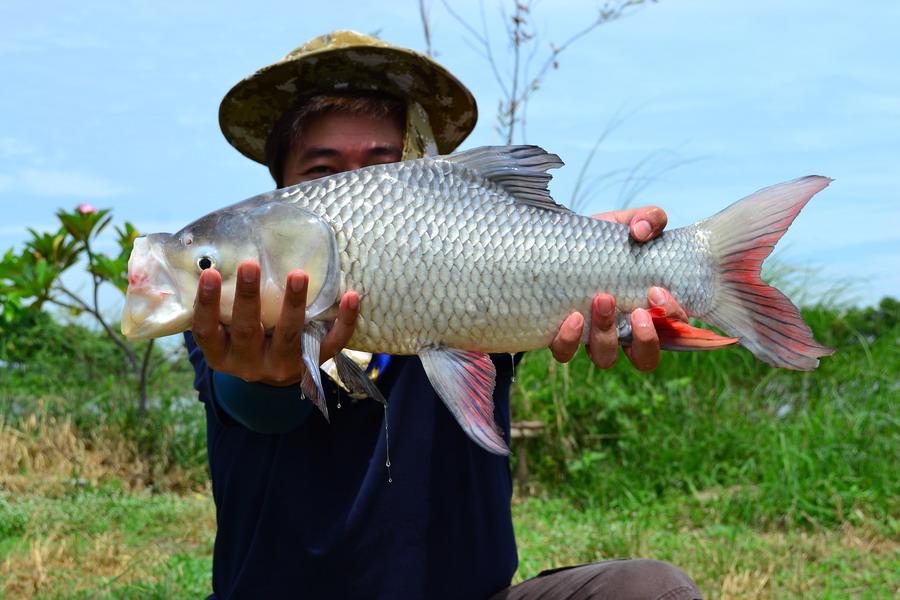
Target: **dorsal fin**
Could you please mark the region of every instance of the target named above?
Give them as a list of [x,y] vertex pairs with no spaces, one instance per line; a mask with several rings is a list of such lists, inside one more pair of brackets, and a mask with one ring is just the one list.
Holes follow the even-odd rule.
[[564,164],[557,155],[548,153],[540,147],[531,145],[521,146],[485,146],[441,157],[441,159],[462,165],[476,172],[483,177],[505,188],[517,202],[543,209],[561,212],[572,212],[568,208],[555,202],[550,195],[547,186],[552,177],[547,170],[560,167]]

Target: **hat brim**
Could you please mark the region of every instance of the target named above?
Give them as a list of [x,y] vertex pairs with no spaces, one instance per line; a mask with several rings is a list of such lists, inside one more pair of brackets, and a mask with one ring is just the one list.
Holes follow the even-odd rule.
[[219,122],[226,139],[243,154],[255,161],[265,164],[265,144],[278,119],[302,96],[319,93],[377,90],[401,98],[413,98],[428,113],[438,150],[442,153],[452,152],[471,132],[477,119],[477,105],[470,91],[446,69],[417,52],[386,44],[382,46],[367,45],[325,49],[305,53],[297,57],[288,56],[284,60],[264,68],[238,83],[227,93],[220,106]]

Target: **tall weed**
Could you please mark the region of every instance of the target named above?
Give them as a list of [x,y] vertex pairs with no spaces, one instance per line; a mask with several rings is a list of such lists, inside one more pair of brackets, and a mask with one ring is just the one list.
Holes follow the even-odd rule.
[[875,310],[815,308],[802,311],[819,340],[838,349],[835,355],[824,359],[818,370],[807,373],[771,369],[740,347],[705,353],[669,353],[655,373],[638,374],[624,359],[611,371],[597,371],[583,354],[567,365],[556,365],[547,352],[528,353],[520,366],[518,390],[514,399],[514,419],[537,419],[548,425],[545,436],[528,444],[528,461],[534,487],[564,494],[582,504],[627,510],[690,491],[697,496],[697,520],[708,524],[711,512],[719,522],[831,528],[853,519],[897,515],[900,486],[894,472],[900,461],[900,417],[896,401],[900,394],[899,303],[888,298]]

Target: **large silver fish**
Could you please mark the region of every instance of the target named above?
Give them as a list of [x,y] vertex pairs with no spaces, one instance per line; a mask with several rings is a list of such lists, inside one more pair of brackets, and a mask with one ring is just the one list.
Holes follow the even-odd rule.
[[[533,146],[479,148],[450,155],[368,167],[259,195],[209,214],[173,234],[153,234],[136,240],[129,264],[129,287],[122,319],[122,333],[133,339],[165,336],[189,329],[199,276],[206,267],[221,271],[223,282],[221,322],[230,322],[237,265],[247,257],[261,262],[263,323],[272,328],[278,315],[288,272],[299,267],[310,275],[308,326],[301,339],[309,368],[303,391],[325,410],[317,363],[318,345],[336,314],[336,302],[344,291],[356,290],[361,296],[359,322],[347,347],[373,353],[418,354],[435,389],[470,437],[490,452],[509,453],[491,418],[495,371],[486,353],[525,351],[547,346],[567,316],[578,310],[589,325],[592,297],[603,291],[616,297],[622,343],[629,343],[628,314],[645,303],[650,286],[666,287],[686,312],[727,333],[730,339],[668,319],[659,310],[651,311],[664,348],[678,350],[707,349],[738,342],[769,365],[809,371],[834,350],[818,344],[793,303],[758,277],[763,261],[807,201],[832,180],[815,175],[761,190],[708,219],[680,229],[669,230],[649,243],[634,243],[626,226],[577,215],[554,202],[549,195],[547,170],[563,165],[558,157]],[[384,400],[350,359],[338,355],[338,370],[345,384]]]

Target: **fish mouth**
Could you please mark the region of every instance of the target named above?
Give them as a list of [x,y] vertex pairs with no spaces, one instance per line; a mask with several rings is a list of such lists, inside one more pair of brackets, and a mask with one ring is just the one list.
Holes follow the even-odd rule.
[[137,238],[128,262],[128,287],[121,320],[121,331],[130,340],[150,339],[179,333],[189,328],[193,311],[185,307],[174,276],[160,250],[162,238],[172,237],[168,234],[152,234],[148,236]]

